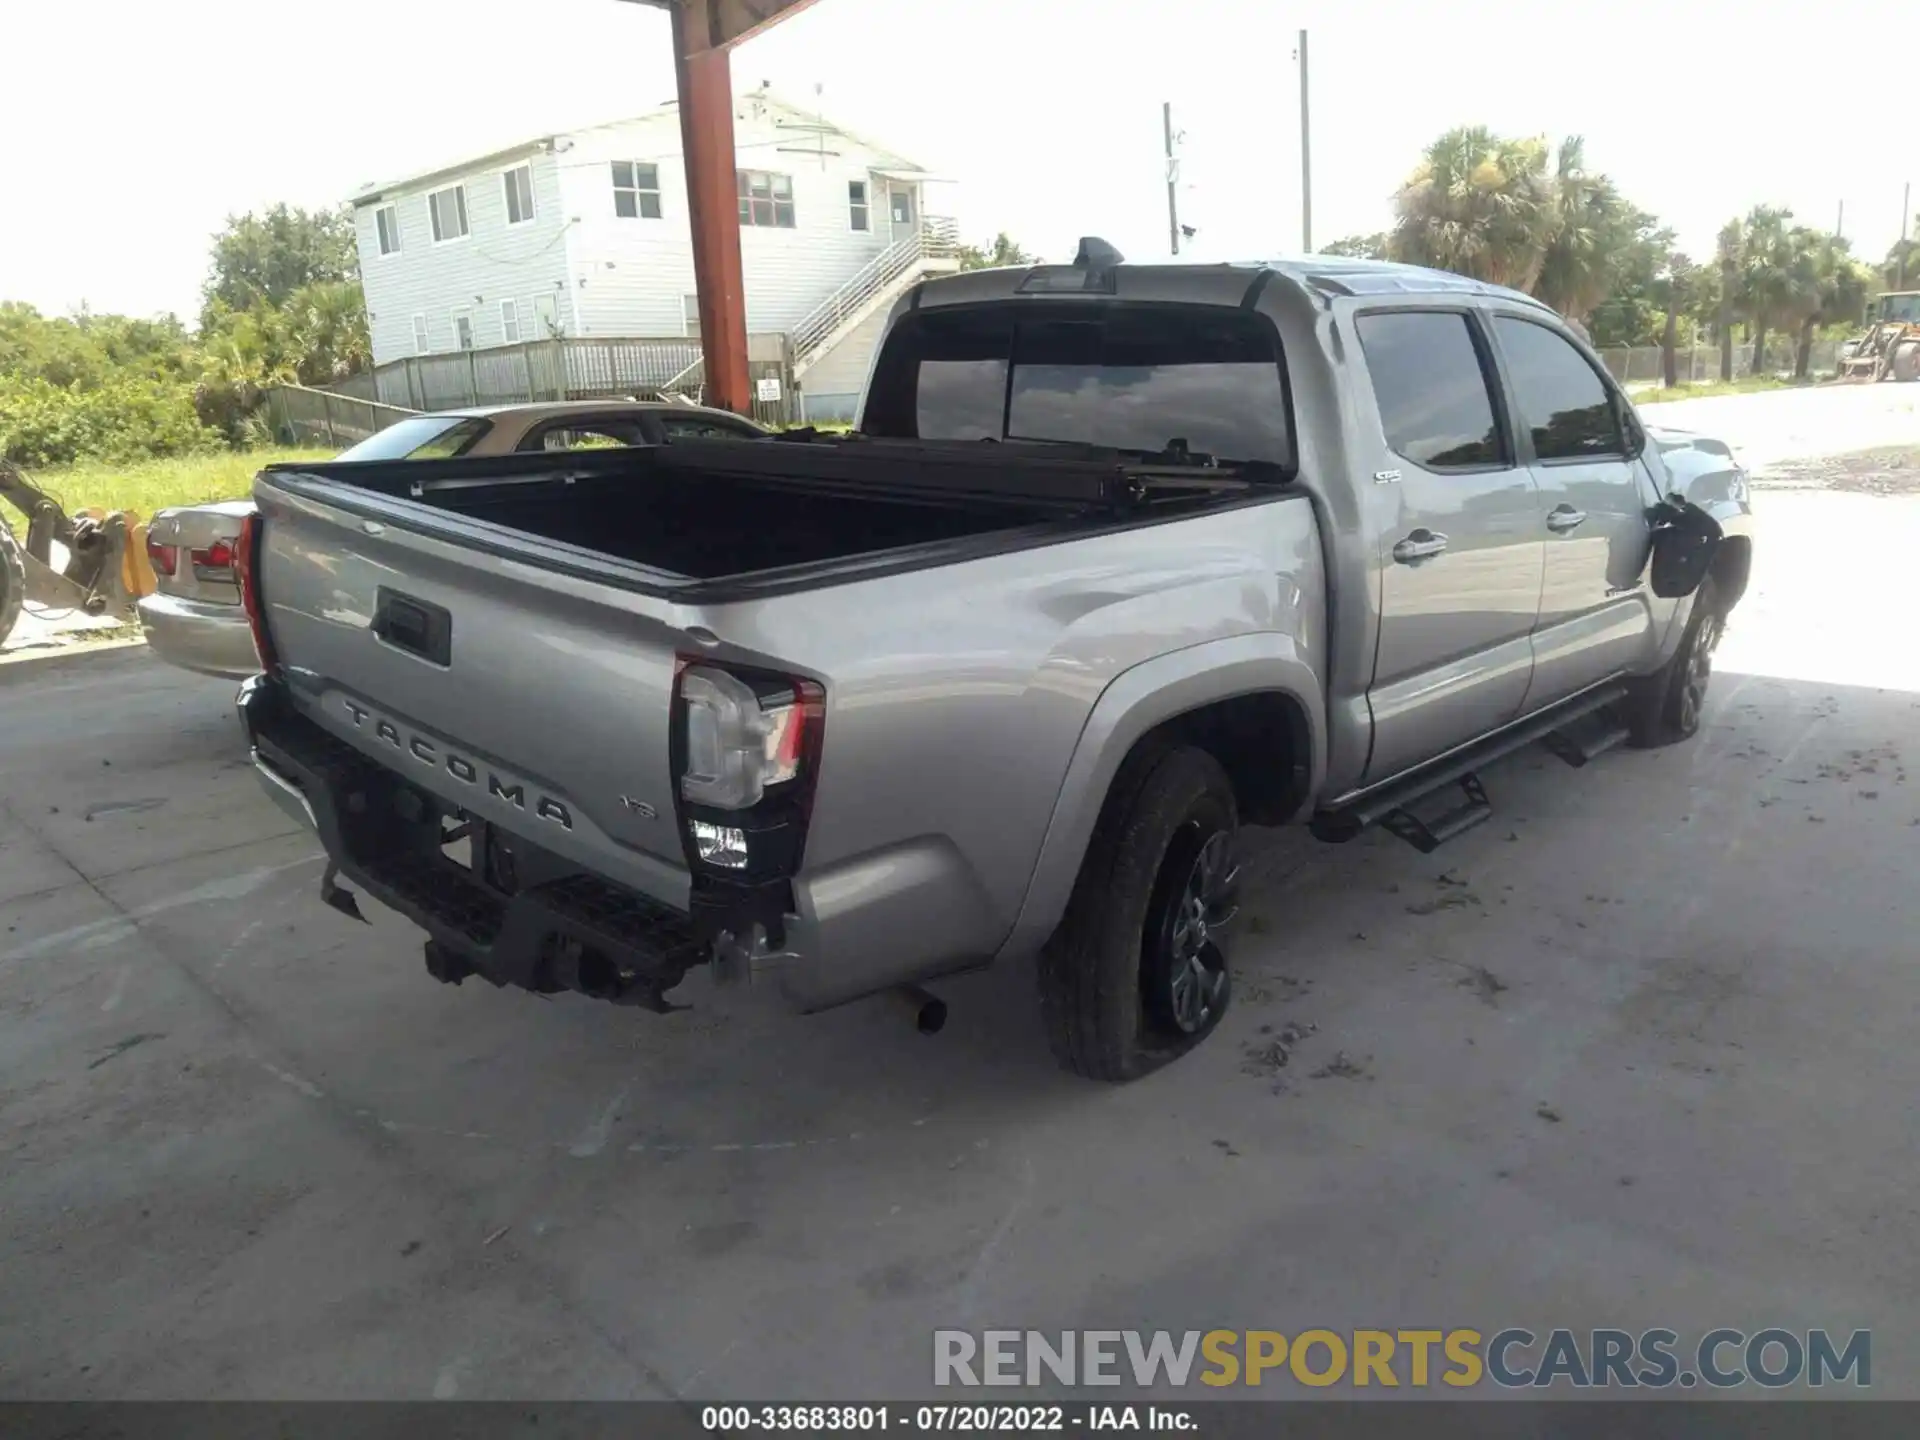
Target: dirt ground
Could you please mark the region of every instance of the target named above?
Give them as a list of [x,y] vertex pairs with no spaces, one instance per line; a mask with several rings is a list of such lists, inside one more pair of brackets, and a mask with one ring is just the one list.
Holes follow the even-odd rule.
[[[16,1397],[861,1397],[930,1395],[933,1328],[1553,1327],[1874,1329],[1874,1392],[1920,1397],[1920,1165],[1913,1150],[1920,911],[1920,662],[1902,624],[1920,523],[1909,463],[1762,468],[1754,586],[1727,639],[1702,735],[1661,753],[1612,752],[1577,772],[1534,750],[1487,771],[1496,819],[1428,858],[1381,834],[1334,849],[1290,833],[1255,836],[1235,1008],[1209,1046],[1143,1084],[1101,1089],[1055,1071],[1039,1034],[1030,973],[998,972],[942,987],[954,1018],[931,1040],[878,1001],[805,1020],[704,1008],[665,1018],[428,980],[415,934],[374,906],[365,929],[318,904],[316,849],[255,791],[230,712],[231,686],[166,670],[137,650],[0,670],[0,1395]],[[1830,426],[1829,453],[1860,431],[1847,409]]]

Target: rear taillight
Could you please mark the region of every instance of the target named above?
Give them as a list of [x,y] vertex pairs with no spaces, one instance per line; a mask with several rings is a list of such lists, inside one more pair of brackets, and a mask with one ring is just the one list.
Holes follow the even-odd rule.
[[797,870],[819,762],[824,716],[824,691],[815,681],[763,672],[727,669],[683,657],[675,680],[673,749],[677,812],[689,861],[702,869],[756,880],[789,877]]
[[258,659],[263,671],[269,674],[277,673],[279,665],[267,625],[259,583],[258,567],[264,527],[261,517],[254,513],[243,520],[239,536],[232,546],[231,563],[239,584],[242,604],[247,617]]
[[146,552],[152,568],[159,574],[171,578],[175,576],[177,567],[178,547],[157,541],[150,532],[146,539]]
[[232,542],[222,539],[203,549],[190,549],[189,560],[196,579],[228,584],[235,583],[234,565],[236,552]]

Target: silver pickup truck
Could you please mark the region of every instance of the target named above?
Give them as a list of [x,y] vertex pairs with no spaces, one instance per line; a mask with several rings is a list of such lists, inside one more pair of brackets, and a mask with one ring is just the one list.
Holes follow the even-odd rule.
[[1651,430],[1563,321],[1527,296],[1437,272],[1327,257],[1244,265],[1131,265],[1093,239],[1073,263],[933,279],[899,302],[877,356],[856,433],[449,461],[269,467],[238,562],[262,670],[238,699],[262,781],[326,846],[326,900],[358,915],[357,889],[422,927],[429,973],[671,1010],[691,973],[768,987],[810,1010],[1004,961],[1036,958],[1044,1026],[1061,1062],[1105,1081],[1143,1075],[1209,1034],[1227,1006],[1237,826],[1302,822],[1330,842],[1377,824],[1428,850],[1491,814],[1483,766],[1536,740],[1576,766],[1620,741],[1659,746],[1695,732],[1720,627],[1745,588],[1752,548],[1746,476],[1724,444]]

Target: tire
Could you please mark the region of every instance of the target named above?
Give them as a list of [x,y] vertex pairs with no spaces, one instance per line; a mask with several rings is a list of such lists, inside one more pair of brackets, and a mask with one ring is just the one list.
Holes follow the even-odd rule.
[[1724,631],[1725,616],[1711,575],[1699,587],[1679,648],[1660,670],[1630,682],[1626,713],[1630,743],[1638,748],[1657,748],[1689,739],[1697,733],[1711,675],[1712,656]]
[[1224,930],[1233,917],[1237,809],[1231,783],[1217,760],[1198,748],[1173,748],[1131,756],[1112,785],[1061,923],[1040,952],[1039,981],[1042,1018],[1052,1052],[1067,1069],[1090,1079],[1112,1083],[1136,1079],[1176,1059],[1209,1036],[1228,1007],[1232,995]]
[[1910,382],[1920,377],[1920,342],[1903,342],[1896,348],[1891,359],[1890,375],[1897,382]]
[[23,604],[25,591],[25,572],[24,559],[16,538],[4,520],[0,520],[0,645],[5,643],[16,624]]

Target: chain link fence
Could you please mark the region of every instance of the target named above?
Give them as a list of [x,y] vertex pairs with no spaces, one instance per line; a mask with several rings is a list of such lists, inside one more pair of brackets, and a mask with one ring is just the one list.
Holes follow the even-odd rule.
[[[1624,385],[1663,384],[1662,347],[1656,346],[1610,348],[1598,352],[1610,374]],[[1675,379],[1681,384],[1704,384],[1720,382],[1720,346],[1711,343],[1676,347]],[[1791,336],[1768,338],[1759,374],[1791,375],[1794,371],[1798,342]],[[1815,341],[1810,349],[1809,374],[1816,376],[1831,374],[1837,366],[1840,342],[1829,340]],[[1756,374],[1752,344],[1737,342],[1733,348],[1733,379],[1744,379]]]
[[284,384],[268,390],[265,397],[266,414],[276,440],[283,444],[323,446],[340,450],[357,443],[415,412],[414,408],[394,406],[331,391]]

